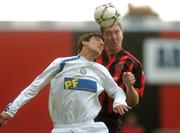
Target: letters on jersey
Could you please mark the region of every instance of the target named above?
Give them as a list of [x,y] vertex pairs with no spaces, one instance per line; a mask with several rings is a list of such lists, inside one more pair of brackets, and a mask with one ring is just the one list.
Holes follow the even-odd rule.
[[64,89],[69,90],[80,90],[84,91],[97,92],[97,83],[94,81],[86,79],[71,78],[65,78],[64,81]]

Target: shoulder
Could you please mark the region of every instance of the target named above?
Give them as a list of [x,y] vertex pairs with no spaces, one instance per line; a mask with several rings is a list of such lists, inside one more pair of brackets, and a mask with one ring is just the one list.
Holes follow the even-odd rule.
[[93,63],[96,69],[104,73],[109,73],[108,69],[104,66],[98,63],[94,62]]
[[52,66],[63,63],[64,61],[64,63],[69,60],[76,58],[78,57],[76,56],[70,56],[68,57],[60,57],[55,59],[51,62],[50,66]]
[[60,62],[58,63],[64,62],[71,61],[79,59],[79,57],[77,56],[69,56],[67,57],[61,57],[57,58],[52,62]]
[[141,66],[142,66],[142,63],[138,60],[140,59],[138,59],[131,53],[125,50],[124,51],[124,52],[129,58],[132,62],[137,64]]

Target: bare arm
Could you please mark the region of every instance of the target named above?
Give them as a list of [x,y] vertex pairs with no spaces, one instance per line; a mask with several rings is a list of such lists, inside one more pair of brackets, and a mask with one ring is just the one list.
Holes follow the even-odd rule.
[[127,101],[128,105],[132,106],[136,106],[139,102],[139,96],[136,90],[133,85],[134,85],[135,81],[135,79],[134,75],[130,72],[124,72],[123,75],[123,82],[125,83],[126,89],[126,93]]

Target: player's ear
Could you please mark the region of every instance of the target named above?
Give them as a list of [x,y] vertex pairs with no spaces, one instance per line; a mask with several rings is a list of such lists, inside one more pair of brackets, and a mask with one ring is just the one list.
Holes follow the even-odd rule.
[[88,45],[88,41],[82,41],[83,46],[87,46]]

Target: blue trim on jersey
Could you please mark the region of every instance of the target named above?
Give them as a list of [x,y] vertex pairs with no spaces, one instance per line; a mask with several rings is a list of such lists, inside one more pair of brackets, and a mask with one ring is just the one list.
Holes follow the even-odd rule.
[[66,63],[67,62],[79,59],[80,57],[80,55],[76,56],[78,57],[74,57],[67,59],[63,60],[60,64],[60,68],[59,72],[63,71],[64,67]]
[[65,78],[64,81],[64,89],[67,90],[79,90],[93,92],[97,92],[97,83],[95,81],[86,79],[71,78]]

